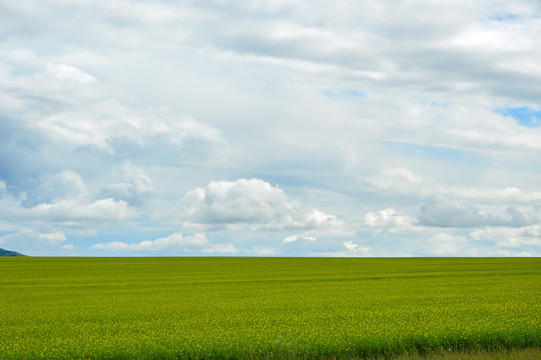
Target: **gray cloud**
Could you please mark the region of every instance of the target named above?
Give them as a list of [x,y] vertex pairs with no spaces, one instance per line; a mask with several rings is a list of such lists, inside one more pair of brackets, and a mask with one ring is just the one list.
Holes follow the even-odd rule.
[[428,226],[451,227],[467,227],[484,226],[493,223],[495,219],[490,215],[482,215],[476,206],[469,204],[462,204],[456,201],[450,200],[444,200],[440,198],[432,197],[420,204],[420,213],[419,220],[421,224]]
[[102,187],[99,192],[99,197],[104,198],[113,198],[119,200],[124,200],[130,203],[130,204],[139,205],[154,193],[154,188],[152,180],[145,171],[141,168],[132,164],[131,162],[127,162],[122,168],[121,172],[118,177],[120,181],[112,184],[108,184]]
[[461,227],[465,228],[472,227],[497,226],[522,227],[533,224],[534,219],[515,207],[508,206],[504,214],[495,214],[488,212],[482,212],[478,206],[467,202],[462,202],[454,199],[432,196],[420,204],[419,209],[420,210],[419,221],[422,225],[428,226],[445,227]]
[[88,198],[89,194],[87,186],[81,176],[73,171],[67,169],[53,175],[46,175],[39,179],[38,184],[34,189],[30,189],[21,203],[25,207],[32,207],[44,203],[54,203],[66,199],[85,200]]
[[69,226],[80,226],[93,224],[97,221],[103,224],[131,219],[138,214],[125,200],[116,200],[112,198],[98,198],[90,192],[87,185],[81,176],[72,170],[64,170],[51,176],[47,174],[38,180],[39,185],[30,191],[14,192],[4,182],[0,194],[0,214],[3,219],[17,223],[52,224],[61,224]]

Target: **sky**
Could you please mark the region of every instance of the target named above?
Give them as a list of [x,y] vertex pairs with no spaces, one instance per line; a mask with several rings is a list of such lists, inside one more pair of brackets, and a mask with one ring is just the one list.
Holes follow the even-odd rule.
[[0,247],[35,256],[335,256],[386,257],[429,256],[541,256],[541,0],[494,1],[392,0],[387,1],[309,0],[226,1],[66,0],[0,0]]

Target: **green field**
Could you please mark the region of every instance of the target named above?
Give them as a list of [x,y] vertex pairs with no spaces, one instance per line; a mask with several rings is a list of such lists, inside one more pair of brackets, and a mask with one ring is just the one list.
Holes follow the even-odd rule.
[[344,358],[462,350],[541,348],[541,258],[427,258],[405,259],[309,258],[22,258],[0,258],[0,359],[88,359],[281,358]]

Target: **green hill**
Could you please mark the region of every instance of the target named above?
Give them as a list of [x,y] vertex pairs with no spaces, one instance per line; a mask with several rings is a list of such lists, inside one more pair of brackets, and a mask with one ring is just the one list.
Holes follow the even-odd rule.
[[27,256],[14,251],[11,251],[0,248],[0,257],[5,256]]

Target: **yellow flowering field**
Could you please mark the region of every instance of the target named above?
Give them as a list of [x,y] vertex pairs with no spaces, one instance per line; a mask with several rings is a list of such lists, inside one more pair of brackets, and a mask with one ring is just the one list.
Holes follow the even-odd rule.
[[321,258],[24,258],[0,258],[0,359],[234,359],[364,357],[427,352],[444,349],[541,348],[541,258],[427,258],[397,259]]

